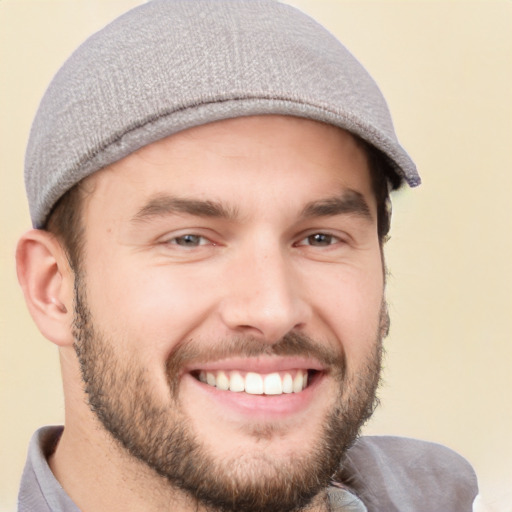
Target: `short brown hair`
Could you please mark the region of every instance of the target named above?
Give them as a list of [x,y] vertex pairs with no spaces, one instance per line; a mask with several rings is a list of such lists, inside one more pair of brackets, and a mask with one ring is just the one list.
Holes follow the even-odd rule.
[[84,204],[84,194],[82,188],[82,182],[78,182],[62,196],[59,199],[48,216],[44,229],[55,235],[62,244],[71,267],[75,272],[79,269],[84,249],[84,226],[82,221]]

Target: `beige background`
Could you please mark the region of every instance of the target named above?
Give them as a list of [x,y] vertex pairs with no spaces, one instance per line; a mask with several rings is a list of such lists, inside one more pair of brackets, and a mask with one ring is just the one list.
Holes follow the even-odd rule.
[[[398,194],[394,202],[394,224],[387,254],[392,276],[388,282],[393,328],[387,343],[387,362],[381,395],[383,404],[366,430],[372,433],[391,433],[429,439],[449,445],[469,459],[476,469],[490,510],[512,512],[512,147],[512,4],[511,0],[451,1],[295,0],[296,4],[334,31],[370,70],[387,96],[401,140],[416,161],[424,179],[422,188]],[[121,12],[141,2],[125,0],[0,0],[0,178],[1,230],[0,379],[1,405],[0,510],[13,510],[28,439],[39,425],[62,422],[62,399],[56,349],[36,331],[27,313],[15,277],[13,254],[17,237],[29,226],[22,181],[23,154],[31,120],[46,85],[63,60],[80,41]]]

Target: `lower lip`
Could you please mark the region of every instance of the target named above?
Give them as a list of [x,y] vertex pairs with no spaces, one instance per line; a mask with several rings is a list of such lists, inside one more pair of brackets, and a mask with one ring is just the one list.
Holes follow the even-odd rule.
[[186,374],[183,378],[186,384],[191,386],[198,392],[216,402],[221,406],[227,408],[236,414],[255,419],[268,419],[273,418],[277,419],[282,418],[307,411],[322,384],[324,378],[324,374],[316,374],[314,378],[302,392],[277,395],[253,395],[242,392],[235,392],[220,390],[214,387],[199,381],[190,374]]

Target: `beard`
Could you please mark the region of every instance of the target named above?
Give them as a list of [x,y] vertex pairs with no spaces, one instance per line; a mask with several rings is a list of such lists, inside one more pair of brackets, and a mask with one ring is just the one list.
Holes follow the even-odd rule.
[[[75,281],[75,313],[74,324],[75,348],[89,405],[107,432],[132,456],[166,479],[172,488],[180,490],[208,509],[226,512],[289,512],[303,510],[328,486],[333,475],[339,468],[343,455],[356,439],[361,427],[372,414],[378,402],[376,392],[380,378],[383,337],[388,333],[388,319],[386,307],[382,307],[379,327],[370,353],[357,374],[349,376],[343,351],[335,352],[301,334],[289,334],[272,346],[251,338],[238,338],[217,343],[220,349],[205,349],[203,344],[190,339],[174,348],[166,361],[166,374],[170,398],[165,402],[156,398],[153,392],[149,372],[135,357],[119,356],[115,350],[116,343],[97,329],[88,307],[83,279],[77,273]],[[318,435],[312,448],[305,452],[292,454],[285,460],[276,460],[272,453],[247,453],[228,460],[219,460],[195,433],[190,420],[183,411],[180,401],[179,371],[187,362],[206,362],[233,356],[251,357],[261,355],[313,356],[325,366],[337,384],[337,395],[332,407],[318,422]],[[253,427],[248,435],[265,440],[276,434],[271,426]]]

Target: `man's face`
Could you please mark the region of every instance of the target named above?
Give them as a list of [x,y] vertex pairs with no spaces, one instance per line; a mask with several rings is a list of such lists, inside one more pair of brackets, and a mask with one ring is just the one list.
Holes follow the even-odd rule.
[[224,121],[188,130],[146,147],[88,179],[91,192],[84,205],[85,251],[77,278],[76,345],[91,407],[106,428],[129,452],[202,502],[230,510],[292,510],[294,505],[305,503],[327,484],[345,450],[372,409],[380,362],[381,336],[385,326],[382,261],[377,232],[376,207],[365,156],[353,138],[344,131],[317,122],[277,116],[262,116]]

